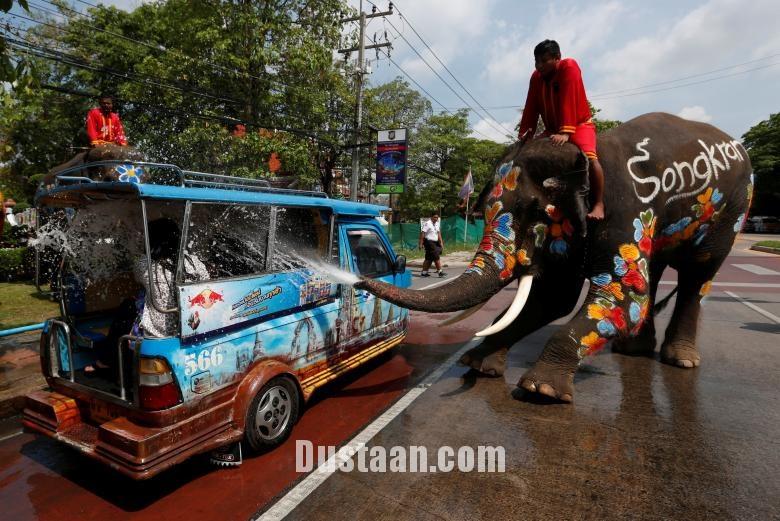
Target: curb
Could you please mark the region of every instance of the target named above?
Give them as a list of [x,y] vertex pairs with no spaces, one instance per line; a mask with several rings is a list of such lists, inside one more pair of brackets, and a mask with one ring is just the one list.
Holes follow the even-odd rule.
[[779,255],[780,255],[780,249],[778,248],[774,248],[762,246],[755,246],[755,245],[750,247],[751,251],[752,250]]

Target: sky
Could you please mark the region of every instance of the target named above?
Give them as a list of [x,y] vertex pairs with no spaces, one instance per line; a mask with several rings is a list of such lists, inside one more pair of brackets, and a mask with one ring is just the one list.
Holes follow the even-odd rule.
[[[368,38],[387,36],[394,43],[390,58],[432,96],[434,111],[457,109],[471,104],[470,121],[474,136],[503,142],[519,120],[533,66],[533,46],[547,38],[559,41],[563,56],[575,58],[581,67],[588,97],[604,118],[625,121],[647,112],[662,111],[713,124],[738,139],[752,126],[780,110],[780,30],[780,0],[642,0],[580,0],[533,2],[526,0],[396,0],[395,14],[386,19],[374,18],[367,27]],[[372,59],[369,83],[376,86],[404,74],[384,56],[377,62],[374,50],[365,55]],[[136,7],[140,0],[115,0],[108,2],[126,9]],[[432,54],[440,59],[469,93],[465,92]],[[380,10],[387,10],[387,0],[372,0]],[[434,73],[434,69],[459,94],[463,101]],[[364,11],[371,12],[372,2],[362,0]],[[432,52],[421,42],[415,31],[425,40]],[[356,8],[361,0],[348,0]],[[412,49],[417,49],[430,67]]]

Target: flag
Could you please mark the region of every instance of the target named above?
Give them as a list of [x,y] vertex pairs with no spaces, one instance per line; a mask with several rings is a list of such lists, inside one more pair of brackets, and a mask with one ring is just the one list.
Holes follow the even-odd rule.
[[464,179],[464,182],[459,192],[459,199],[467,199],[474,191],[474,187],[472,173],[470,168]]

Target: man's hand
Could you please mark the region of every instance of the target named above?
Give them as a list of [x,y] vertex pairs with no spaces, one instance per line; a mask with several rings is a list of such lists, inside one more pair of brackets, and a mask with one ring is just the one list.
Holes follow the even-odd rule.
[[557,146],[561,146],[565,143],[569,141],[569,134],[554,134],[550,136],[550,139],[553,144]]

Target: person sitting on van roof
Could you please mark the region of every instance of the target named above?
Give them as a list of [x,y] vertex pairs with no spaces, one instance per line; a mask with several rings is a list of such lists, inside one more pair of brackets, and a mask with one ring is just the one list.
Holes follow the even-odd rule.
[[[181,233],[177,224],[169,218],[161,218],[148,222],[148,234],[156,305],[162,309],[172,309],[177,307],[177,294],[175,290],[175,279]],[[138,259],[134,268],[136,278],[145,288],[144,304],[139,326],[145,337],[167,337],[176,335],[179,324],[179,317],[177,313],[163,313],[157,310],[151,301],[152,295],[150,290],[146,255]],[[204,264],[194,254],[185,254],[184,265],[190,281],[209,280],[209,274]]]

